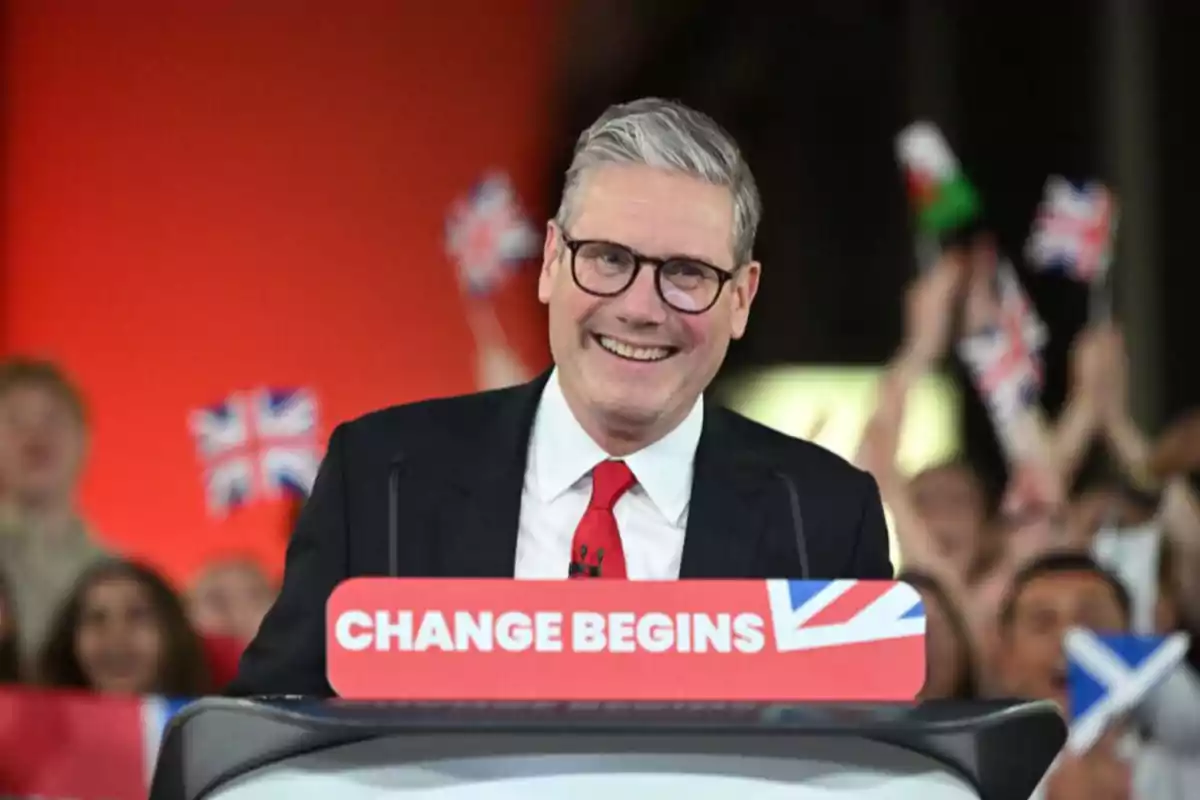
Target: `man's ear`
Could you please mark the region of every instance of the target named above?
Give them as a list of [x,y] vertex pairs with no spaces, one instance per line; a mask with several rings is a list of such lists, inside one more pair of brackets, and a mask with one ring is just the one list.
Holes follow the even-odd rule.
[[538,298],[544,305],[549,302],[556,281],[561,259],[559,257],[564,246],[561,231],[554,220],[549,220],[546,225],[546,233],[543,248],[543,260],[538,282]]
[[732,300],[731,307],[731,338],[740,339],[744,335],[748,322],[751,306],[758,290],[761,271],[761,262],[752,261],[739,270],[732,280],[730,288]]

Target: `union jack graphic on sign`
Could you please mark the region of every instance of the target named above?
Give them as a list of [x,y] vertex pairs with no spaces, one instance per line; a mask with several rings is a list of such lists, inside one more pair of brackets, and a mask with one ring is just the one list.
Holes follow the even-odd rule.
[[926,616],[920,596],[914,588],[904,583],[846,580],[824,581],[768,580],[768,592],[771,616],[778,652],[790,652],[925,635]]
[[211,513],[219,515],[260,498],[272,500],[287,496],[303,498],[310,492],[320,463],[321,449],[317,440],[317,404],[313,393],[304,389],[273,390],[264,388],[253,392],[235,394],[223,401],[191,413],[190,425],[199,454],[205,463],[206,500]]
[[495,173],[487,176],[472,189],[469,196],[456,202],[447,220],[446,243],[447,251],[458,267],[462,283],[466,290],[477,296],[487,295],[494,290],[514,267],[536,255],[539,251],[541,242],[537,232],[522,213],[513,188],[507,176],[501,173]]

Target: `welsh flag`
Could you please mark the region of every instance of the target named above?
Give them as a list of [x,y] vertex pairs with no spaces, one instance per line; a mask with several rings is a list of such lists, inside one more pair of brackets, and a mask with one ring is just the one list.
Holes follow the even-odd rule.
[[981,205],[977,192],[962,173],[960,166],[940,130],[929,122],[916,122],[904,129],[896,139],[897,157],[905,173],[910,199],[914,204],[922,234],[937,236],[949,233],[973,223],[980,215]]

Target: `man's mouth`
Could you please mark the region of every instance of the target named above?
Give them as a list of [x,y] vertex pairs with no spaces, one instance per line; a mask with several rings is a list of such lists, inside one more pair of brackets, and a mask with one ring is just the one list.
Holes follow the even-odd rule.
[[665,346],[639,344],[627,342],[603,335],[593,335],[593,339],[605,350],[613,355],[626,360],[640,362],[651,362],[662,361],[678,352],[678,348]]

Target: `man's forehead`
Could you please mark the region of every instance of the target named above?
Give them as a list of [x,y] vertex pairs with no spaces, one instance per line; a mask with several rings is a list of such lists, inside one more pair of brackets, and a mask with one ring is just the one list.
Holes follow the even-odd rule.
[[606,165],[586,171],[579,189],[578,201],[569,233],[577,238],[608,238],[642,251],[649,255],[690,255],[709,261],[727,253],[732,244],[733,200],[730,190],[681,173],[651,167]]
[[1109,581],[1095,572],[1083,570],[1049,572],[1033,577],[1027,581],[1018,598],[1018,604],[1029,606],[1068,600],[1109,600],[1114,608],[1119,610],[1120,604]]

